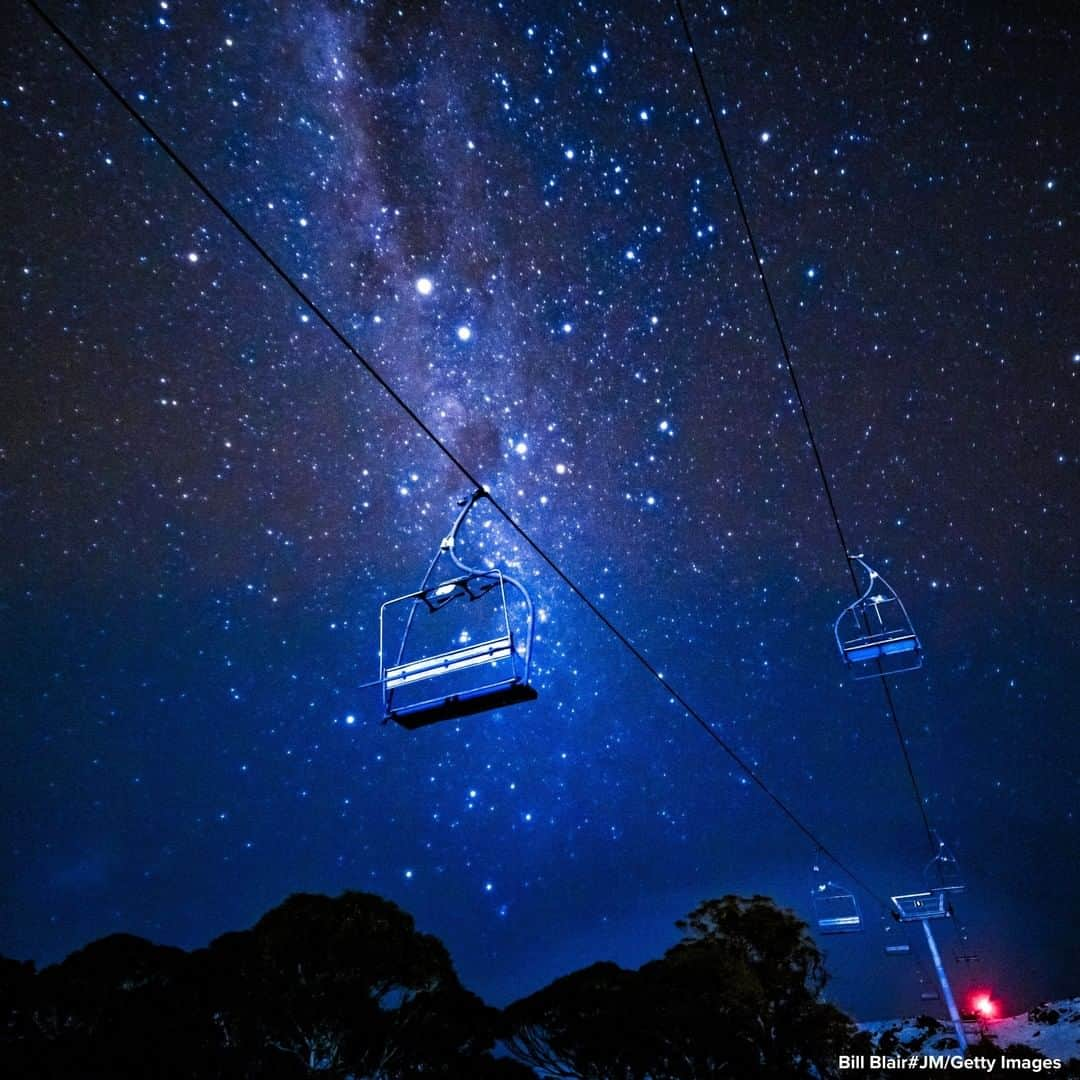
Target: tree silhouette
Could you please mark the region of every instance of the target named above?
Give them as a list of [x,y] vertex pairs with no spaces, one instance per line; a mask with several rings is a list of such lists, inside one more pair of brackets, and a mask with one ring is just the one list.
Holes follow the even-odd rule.
[[591,1080],[614,1080],[639,1075],[635,1068],[655,1056],[651,1035],[655,1026],[643,1013],[649,1006],[640,975],[609,962],[600,962],[554,981],[547,987],[509,1006],[504,1012],[503,1033],[507,1047],[517,1059],[539,1070],[543,1076],[566,1077],[587,1077]]
[[[203,988],[192,975],[189,955],[178,949],[159,946],[130,934],[114,934],[95,942],[17,986],[14,1000],[6,1002],[9,1021],[3,1055],[10,1075],[53,1076],[213,1076],[217,1039],[209,1013],[198,1007]],[[11,1018],[16,1018],[16,1030],[11,1029]]]
[[100,940],[35,976],[32,968],[9,961],[0,962],[0,1002],[4,1006],[1,1059],[6,1075],[41,1077],[269,1078],[273,1080],[314,1075],[387,1080],[418,1075],[521,1076],[520,1070],[491,1058],[498,1013],[461,986],[443,943],[416,930],[412,918],[385,898],[349,891],[338,898],[297,894],[267,914],[250,930],[227,934],[192,955],[120,933]]
[[676,1080],[713,1076],[751,1076],[777,1079],[836,1076],[837,1056],[853,1047],[854,1026],[838,1009],[819,1000],[826,981],[820,954],[801,921],[766,898],[728,896],[702,904],[677,925],[685,937],[662,957],[634,972],[609,964],[597,964],[566,977],[508,1007],[505,1016],[507,1046],[514,1055],[547,1076],[613,1080],[660,1077]]
[[[249,929],[227,934],[192,954],[124,934],[111,935],[42,970],[0,958],[0,1066],[5,1076],[42,1078],[97,1077],[153,1077],[162,1080],[290,1080],[317,1075],[345,1080],[401,1080],[433,1076],[510,1080],[536,1075],[594,1080],[696,1080],[703,1077],[832,1078],[839,1053],[863,1050],[847,1017],[820,999],[826,978],[821,957],[801,921],[763,897],[710,899],[677,924],[683,938],[660,958],[633,971],[601,962],[566,976],[498,1013],[461,985],[443,943],[417,930],[411,916],[386,899],[359,891],[336,897],[295,894]],[[496,1039],[501,1039],[514,1058],[492,1056]]]
[[450,1063],[482,1056],[493,1044],[496,1013],[460,985],[446,949],[437,938],[416,931],[412,917],[389,901],[369,893],[347,892],[336,898],[297,894],[262,918],[251,930],[226,935],[213,942],[203,958],[211,982],[218,987],[215,1013],[225,1044],[257,1067],[258,1075],[397,1077],[421,1066],[434,1073]]

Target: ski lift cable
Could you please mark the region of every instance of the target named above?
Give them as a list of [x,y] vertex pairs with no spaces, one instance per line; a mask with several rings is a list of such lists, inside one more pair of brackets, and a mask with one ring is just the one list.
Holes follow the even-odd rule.
[[[835,500],[787,342],[730,155],[720,126],[719,119],[695,43],[683,0],[674,1],[725,168],[733,191],[739,215],[750,246],[758,276],[777,336],[807,435],[817,470],[856,597],[862,594]],[[936,847],[935,836],[899,720],[892,693],[886,676],[882,673],[881,682],[887,707],[897,738],[928,842],[933,851]]]
[[[475,488],[483,489],[481,482],[316,303],[220,199],[81,48],[34,0],[25,0],[29,7],[181,171],[329,332]],[[495,497],[487,493],[491,506],[612,635],[657,682],[665,692],[729,757],[735,764],[813,846],[885,910],[891,910],[889,902],[872,888],[823,842],[773,790],[745,759],[735,750],[591,599]]]

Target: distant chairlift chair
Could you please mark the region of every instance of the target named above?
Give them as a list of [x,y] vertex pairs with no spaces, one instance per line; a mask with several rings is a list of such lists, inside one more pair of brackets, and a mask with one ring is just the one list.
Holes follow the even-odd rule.
[[[464,565],[455,552],[456,535],[469,512],[486,493],[479,489],[466,500],[430,565],[419,590],[383,603],[380,612],[379,661],[384,720],[412,729],[536,699],[538,695],[529,683],[534,631],[534,613],[530,595],[518,581],[497,569],[479,569]],[[485,609],[479,622],[486,627],[484,639],[474,643],[464,626],[478,620],[453,620],[442,613],[450,605],[477,604]],[[404,626],[391,663],[387,661],[388,620],[396,610],[404,613]],[[434,585],[430,584],[437,565],[445,555],[460,573]],[[437,618],[446,624],[446,634],[420,633],[419,619]],[[507,589],[523,616],[511,616]],[[429,649],[433,637],[442,644]],[[422,639],[422,647],[415,649],[417,639]]]
[[892,915],[900,922],[916,922],[953,916],[952,897],[965,891],[956,858],[935,831],[933,835],[934,853],[924,869],[924,878],[927,884],[925,891],[893,896],[891,897],[895,910]]
[[922,648],[903,603],[897,594],[880,575],[867,564],[861,555],[850,555],[849,559],[864,570],[869,580],[865,591],[842,611],[834,626],[835,637],[840,654],[857,679],[866,679],[916,670],[922,666]]
[[812,868],[811,877],[811,896],[816,926],[822,933],[831,934],[852,933],[862,930],[862,917],[856,898],[851,891],[827,879],[822,872],[819,866],[815,864]]

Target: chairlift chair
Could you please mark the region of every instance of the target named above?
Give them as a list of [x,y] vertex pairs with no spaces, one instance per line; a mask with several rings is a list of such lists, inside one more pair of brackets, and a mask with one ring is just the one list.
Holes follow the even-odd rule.
[[932,919],[949,917],[952,913],[949,900],[951,895],[962,890],[962,886],[944,886],[921,892],[891,896],[892,901],[896,910],[893,915],[901,922],[917,922]]
[[811,901],[813,906],[815,922],[818,930],[825,934],[851,933],[861,931],[863,927],[861,914],[857,900],[853,892],[840,885],[828,880],[816,863],[811,870]]
[[924,878],[929,886],[949,887],[956,891],[961,891],[963,887],[958,861],[934,830],[933,835],[935,846],[935,853],[925,866],[924,873]]
[[[379,663],[384,722],[391,720],[410,730],[445,720],[454,719],[537,699],[537,691],[529,684],[534,633],[534,614],[531,596],[518,581],[498,569],[480,569],[463,564],[455,552],[456,537],[468,513],[486,493],[480,489],[464,500],[448,535],[444,538],[418,590],[382,603],[380,611]],[[445,556],[459,573],[431,585],[436,568]],[[391,662],[387,658],[395,621],[401,633]],[[478,626],[483,629],[478,642],[471,639]],[[481,607],[480,618],[474,618],[472,604]],[[464,615],[456,620],[450,616],[455,609]]]
[[835,638],[842,658],[859,680],[916,670],[922,666],[922,649],[904,605],[897,594],[879,574],[869,566],[861,555],[848,555],[849,560],[861,567],[869,579],[865,591],[841,612],[834,625]]

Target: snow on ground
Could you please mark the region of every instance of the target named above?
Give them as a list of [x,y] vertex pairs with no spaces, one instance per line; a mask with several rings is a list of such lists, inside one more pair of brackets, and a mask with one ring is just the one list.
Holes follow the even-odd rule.
[[[967,1024],[969,1042],[976,1042],[982,1034],[1002,1051],[1013,1044],[1020,1044],[1046,1057],[1059,1059],[1065,1062],[1072,1058],[1080,1058],[1080,996],[1037,1006],[1026,1013],[1011,1017]],[[876,1053],[941,1052],[955,1046],[955,1036],[950,1022],[926,1017],[865,1022],[858,1027],[872,1036]]]

